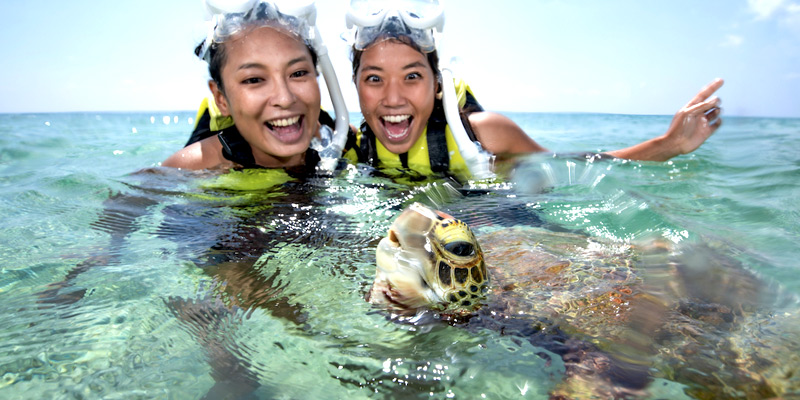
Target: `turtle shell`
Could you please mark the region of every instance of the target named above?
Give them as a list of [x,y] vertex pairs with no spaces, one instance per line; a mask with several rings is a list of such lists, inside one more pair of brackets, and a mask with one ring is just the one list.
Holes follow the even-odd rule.
[[540,228],[524,227],[507,227],[480,234],[478,238],[484,249],[489,273],[493,279],[491,305],[495,312],[524,317],[537,318],[544,316],[559,322],[560,326],[574,334],[580,333],[595,337],[604,337],[626,328],[632,301],[639,292],[642,279],[634,268],[638,255],[635,248],[628,244],[608,243],[583,235],[567,232],[555,232]]
[[[568,377],[553,394],[573,399],[604,392],[610,398],[641,391],[652,378],[664,378],[686,385],[686,393],[695,398],[766,398],[796,391],[797,383],[786,363],[774,362],[752,353],[752,343],[759,343],[758,331],[747,331],[761,315],[769,315],[769,291],[759,279],[738,262],[704,243],[675,245],[656,240],[635,245],[607,242],[582,234],[529,227],[480,227],[475,235],[465,223],[417,203],[402,213],[377,248],[377,274],[368,300],[387,307],[395,313],[407,315],[429,308],[446,315],[472,314],[468,318],[450,320],[469,329],[489,329],[526,338],[535,344],[563,357]],[[795,353],[772,354],[776,360]]]

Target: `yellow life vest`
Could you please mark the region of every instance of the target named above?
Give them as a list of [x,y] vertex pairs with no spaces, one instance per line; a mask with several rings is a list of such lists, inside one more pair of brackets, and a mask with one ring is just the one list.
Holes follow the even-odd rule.
[[[460,179],[469,178],[470,174],[449,126],[444,125],[444,134],[446,149],[431,149],[430,141],[428,137],[429,131],[435,120],[445,121],[440,100],[438,99],[427,125],[418,139],[404,155],[395,154],[390,151],[371,135],[368,126],[362,124],[362,130],[357,132],[354,145],[345,153],[345,157],[352,161],[369,163],[378,168],[384,170],[412,171],[422,176],[436,175],[431,161],[432,157],[431,151],[446,152],[446,154],[435,154],[433,158],[445,156],[448,164],[446,173]],[[460,109],[465,112],[482,111],[470,88],[462,79],[455,83]],[[442,135],[441,131],[430,134]],[[436,116],[438,110],[441,115]]]
[[[431,166],[426,127],[421,136],[409,150],[407,160],[407,165],[405,168],[399,155],[391,152],[382,145],[380,141],[376,141],[377,155],[380,162],[379,168],[385,168],[400,169],[407,168],[420,174],[426,176],[435,175]],[[448,125],[445,129],[445,133],[447,148],[447,154],[449,157],[449,173],[458,176],[469,176],[469,170],[461,155],[456,142]]]
[[[256,169],[232,170],[225,174],[215,176],[210,179],[201,182],[200,186],[204,189],[216,189],[229,191],[228,196],[237,191],[246,192],[257,192],[263,196],[263,191],[269,188],[281,185],[295,179],[294,177],[281,168],[270,168],[268,169]],[[207,196],[211,199],[211,195],[205,194]]]
[[202,101],[195,119],[194,129],[197,129],[205,113],[208,113],[209,117],[208,126],[209,130],[216,132],[221,131],[234,125],[233,117],[229,116],[223,116],[216,103],[213,98],[206,97]]
[[[186,145],[187,146],[213,136],[217,136],[222,144],[222,153],[224,157],[246,169],[251,168],[264,168],[256,164],[252,154],[252,150],[249,144],[241,135],[235,125],[232,117],[222,115],[213,98],[209,97],[203,99],[197,114],[194,129]],[[309,172],[316,166],[319,160],[319,156],[315,148],[310,148],[306,153],[305,167],[309,171],[303,171],[303,168],[294,168],[295,172]],[[319,123],[333,129],[335,122],[324,109],[320,109]],[[327,140],[324,136],[322,140]]]

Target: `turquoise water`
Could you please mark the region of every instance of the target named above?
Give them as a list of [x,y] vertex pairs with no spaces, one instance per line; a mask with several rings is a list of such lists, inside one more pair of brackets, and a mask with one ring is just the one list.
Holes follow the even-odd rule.
[[[334,176],[292,179],[270,173],[253,176],[232,175],[225,182],[212,175],[157,168],[158,163],[184,144],[192,125],[193,112],[172,113],[0,115],[0,200],[3,229],[0,233],[0,398],[211,398],[247,387],[259,398],[543,398],[576,380],[547,337],[476,323],[450,325],[440,322],[414,325],[391,320],[363,300],[374,275],[374,249],[399,211],[415,200],[434,205],[470,223],[479,237],[518,226],[573,232],[604,243],[625,244],[658,239],[680,249],[692,272],[658,279],[661,264],[642,262],[641,278],[673,289],[684,308],[709,310],[688,300],[694,292],[730,294],[713,307],[733,309],[693,321],[673,319],[657,335],[651,383],[636,395],[645,398],[756,397],[734,382],[766,381],[763,397],[800,395],[798,313],[800,238],[800,119],[726,118],[722,129],[695,153],[665,163],[609,162],[587,163],[569,152],[616,149],[661,133],[670,117],[578,114],[508,114],[540,143],[558,154],[523,158],[504,183],[458,190],[442,181],[409,185],[377,175],[362,167],[351,167]],[[567,335],[611,353],[628,353],[603,344],[606,338],[564,328]],[[523,309],[529,319],[558,318],[536,309]],[[691,250],[702,244],[711,251]]]

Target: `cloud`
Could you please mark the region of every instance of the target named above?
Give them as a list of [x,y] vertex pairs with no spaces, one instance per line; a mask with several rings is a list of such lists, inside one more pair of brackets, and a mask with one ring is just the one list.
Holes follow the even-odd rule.
[[756,15],[756,19],[769,19],[774,17],[784,24],[791,26],[795,26],[800,24],[800,3],[791,2],[787,0],[747,0],[748,7],[751,12]]
[[775,13],[784,8],[785,0],[748,0],[748,5],[750,10],[760,19],[767,19],[774,15]]
[[800,3],[790,0],[747,0],[748,8],[751,13],[755,14],[755,19],[764,21],[769,20],[773,20],[777,22],[779,26],[793,33],[800,39]]
[[800,4],[792,3],[786,5],[785,12],[784,20],[783,22],[791,27],[796,28],[800,28]]
[[745,39],[741,36],[737,35],[730,34],[732,35],[727,35],[725,39],[720,45],[723,47],[737,47],[741,45]]

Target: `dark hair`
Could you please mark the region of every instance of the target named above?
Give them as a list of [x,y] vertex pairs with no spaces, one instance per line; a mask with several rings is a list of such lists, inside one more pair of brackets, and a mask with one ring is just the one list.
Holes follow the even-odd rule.
[[[437,83],[441,84],[441,73],[439,69],[439,58],[436,50],[427,53],[423,52],[419,46],[409,37],[405,35],[393,35],[389,34],[378,37],[372,44],[376,43],[380,40],[392,40],[410,46],[421,54],[425,54],[434,74]],[[356,79],[356,75],[361,63],[361,59],[365,50],[357,50],[354,45],[351,50],[351,56],[353,76],[353,81],[357,84]]]
[[[214,42],[209,47],[208,52],[208,62],[209,74],[212,80],[216,82],[221,91],[224,92],[224,88],[221,74],[222,66],[227,62],[227,52],[223,42]],[[318,64],[318,57],[316,52],[313,47],[308,41],[304,40],[304,43],[310,53],[314,67],[317,68]],[[200,43],[194,50],[195,55],[199,57],[204,43]]]

